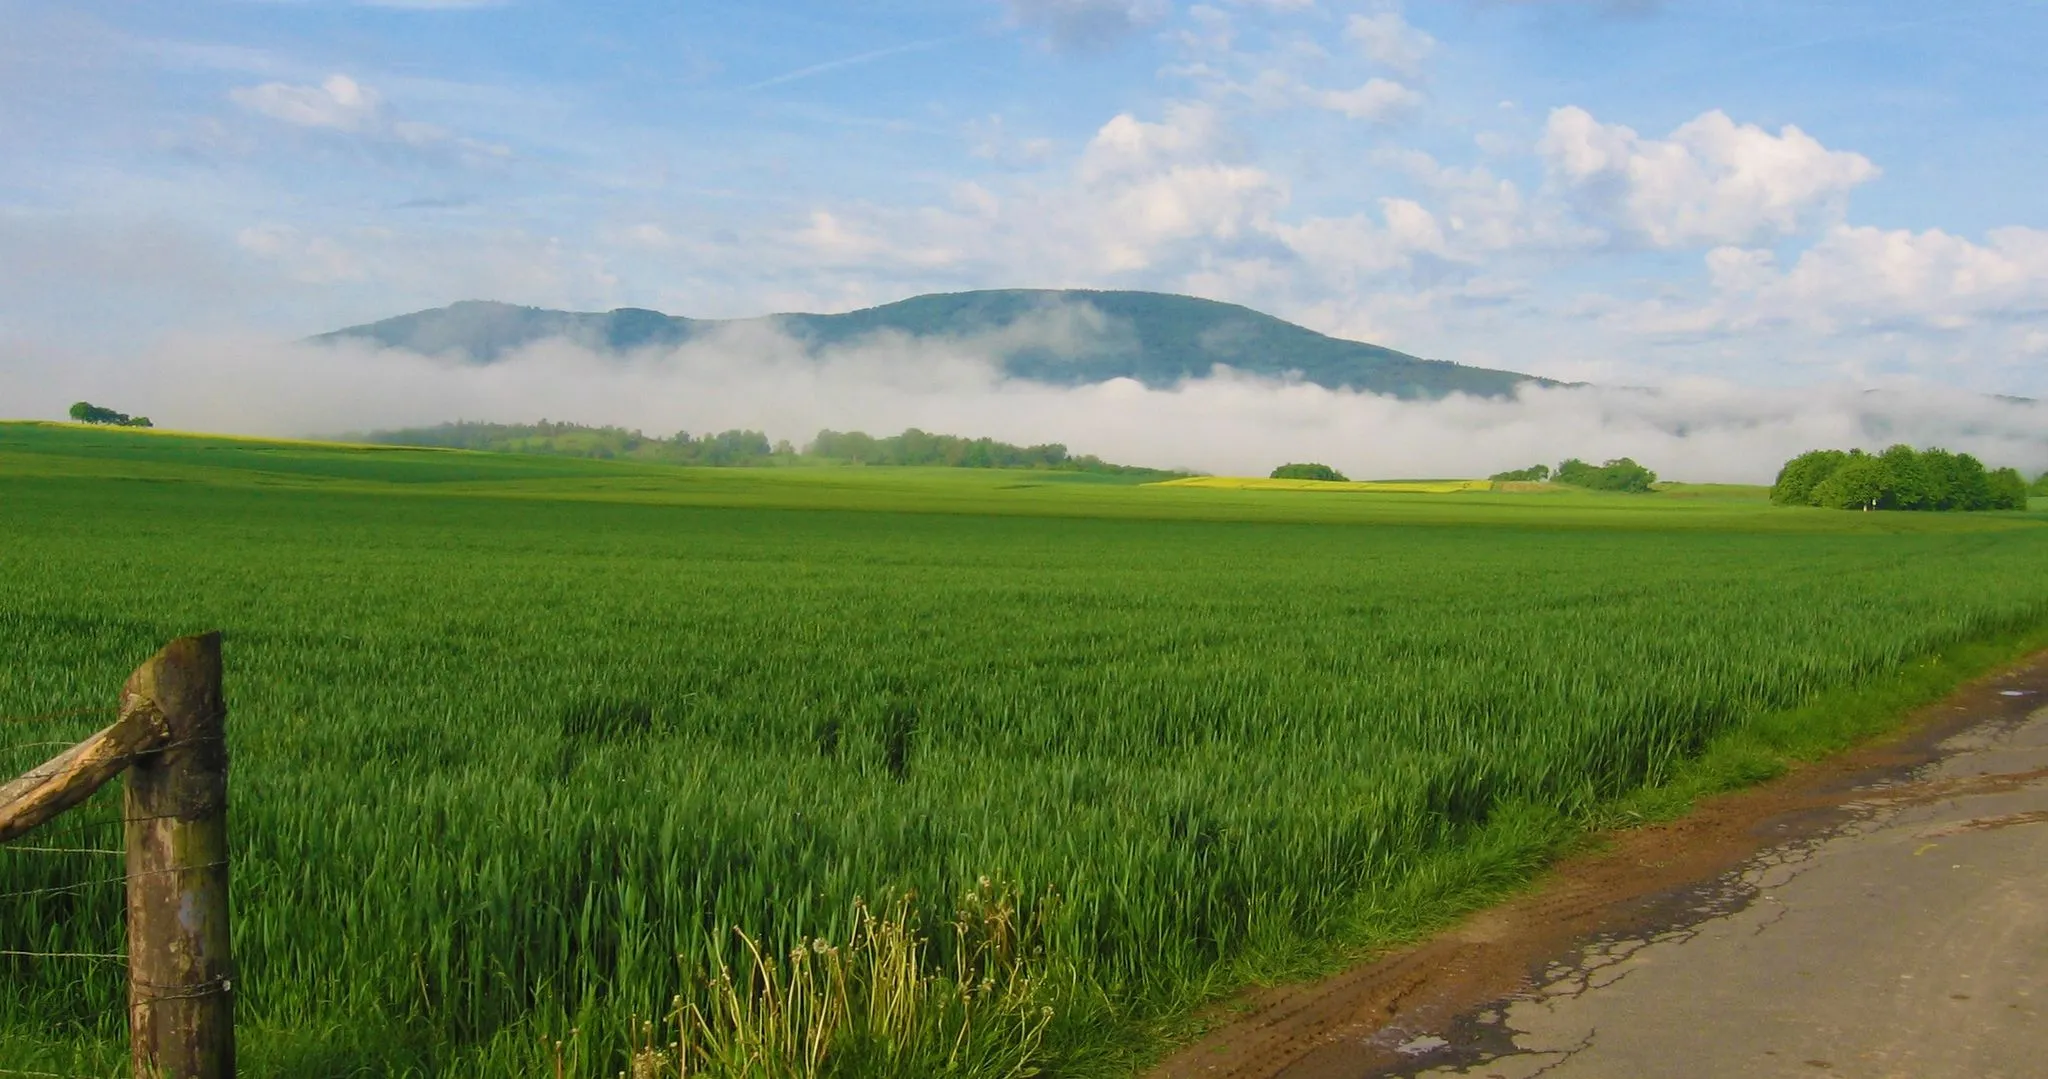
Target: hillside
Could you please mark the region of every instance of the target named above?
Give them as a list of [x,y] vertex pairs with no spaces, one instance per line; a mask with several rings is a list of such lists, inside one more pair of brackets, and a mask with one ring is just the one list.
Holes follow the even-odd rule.
[[1524,382],[1551,383],[1527,375],[1420,358],[1380,346],[1331,337],[1245,307],[1187,296],[1146,292],[1020,289],[934,294],[842,314],[782,314],[744,320],[699,320],[634,307],[599,313],[569,312],[472,300],[318,335],[314,342],[366,340],[380,345],[489,363],[527,344],[559,337],[594,348],[615,351],[679,345],[726,326],[768,324],[815,347],[845,344],[879,333],[894,332],[917,338],[969,338],[1001,331],[1072,307],[1087,317],[1068,323],[1085,328],[1058,348],[1024,342],[999,353],[1006,372],[1018,377],[1058,384],[1083,384],[1127,376],[1156,387],[1208,374],[1216,364],[1271,377],[1298,377],[1313,383],[1409,398],[1435,398],[1454,393],[1502,397]]

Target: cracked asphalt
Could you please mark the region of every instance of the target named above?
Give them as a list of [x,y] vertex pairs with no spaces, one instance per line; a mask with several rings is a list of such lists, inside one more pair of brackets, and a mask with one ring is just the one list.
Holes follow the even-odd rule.
[[[1732,883],[1751,896],[1746,904],[1664,936],[1596,941],[1545,971],[1534,988],[1459,1018],[1466,1061],[1398,1073],[1431,1077],[1596,1079],[1818,1076],[2007,1079],[2048,1075],[2048,873],[2048,707],[2016,723],[1994,723],[1964,731],[1942,743],[1940,761],[1901,783],[1871,788],[1851,822],[1816,840],[1763,850]],[[1447,1038],[1408,1045],[1418,1064],[1455,1045]]]

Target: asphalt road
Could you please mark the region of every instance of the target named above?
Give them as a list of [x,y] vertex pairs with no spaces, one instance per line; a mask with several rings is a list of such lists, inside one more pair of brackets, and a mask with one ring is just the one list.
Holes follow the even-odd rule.
[[1562,862],[1537,888],[1420,943],[1314,984],[1274,987],[1218,1009],[1212,1034],[1163,1061],[1150,1079],[1443,1079],[1768,1079],[1830,1075],[1878,1079],[2048,1079],[2048,733],[2048,654],[2042,654],[1922,710],[1896,736],[1745,791],[1705,800],[1684,819],[1618,833],[1602,846]]
[[2013,1079],[2048,1076],[2048,909],[2048,707],[2016,725],[1994,723],[1959,734],[1942,746],[1943,759],[1906,782],[1875,788],[1856,820],[1824,839],[1764,850],[1743,872],[1756,894],[1747,905],[1663,939],[1606,940],[1587,947],[1575,963],[1559,965],[1542,986],[1465,1019],[1475,1027],[1493,1026],[1494,1058],[1409,1073],[1427,1076],[1584,1079],[1853,1076],[1874,1079]]

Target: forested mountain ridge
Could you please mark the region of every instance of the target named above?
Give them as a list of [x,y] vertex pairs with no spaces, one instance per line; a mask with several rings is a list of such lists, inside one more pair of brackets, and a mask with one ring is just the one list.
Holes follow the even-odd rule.
[[604,312],[570,312],[483,301],[467,301],[318,335],[313,342],[362,341],[487,364],[529,344],[556,337],[606,352],[681,345],[723,328],[753,325],[772,327],[814,348],[845,345],[888,332],[915,338],[975,340],[994,352],[1008,375],[1056,384],[1086,384],[1125,376],[1156,387],[1205,376],[1217,365],[1267,377],[1297,377],[1316,384],[1415,399],[1434,399],[1453,393],[1503,397],[1523,383],[1555,384],[1530,375],[1424,359],[1373,344],[1331,337],[1242,306],[1175,294],[1128,291],[1011,289],[925,295],[843,314],[780,314],[740,320],[697,320],[634,307]]

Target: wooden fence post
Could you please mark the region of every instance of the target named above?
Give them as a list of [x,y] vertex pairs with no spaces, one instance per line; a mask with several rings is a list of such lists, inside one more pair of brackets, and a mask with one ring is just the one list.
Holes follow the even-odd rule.
[[233,966],[230,947],[225,710],[221,689],[220,634],[212,633],[176,639],[135,671],[121,691],[121,713],[154,712],[166,733],[161,748],[135,758],[126,775],[125,817],[131,1044],[136,1079],[229,1079],[234,1075]]

